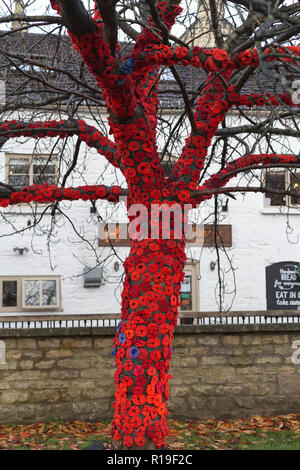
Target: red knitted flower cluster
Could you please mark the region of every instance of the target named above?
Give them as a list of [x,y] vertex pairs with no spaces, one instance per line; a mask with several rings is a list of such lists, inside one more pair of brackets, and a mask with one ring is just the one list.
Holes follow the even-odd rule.
[[112,433],[113,439],[118,440],[122,439],[124,447],[139,446],[144,446],[146,438],[150,438],[159,448],[165,444],[164,439],[168,432],[166,421],[167,410],[166,405],[168,398],[169,363],[171,356],[171,343],[176,322],[178,309],[180,285],[183,277],[182,270],[186,257],[184,251],[184,242],[180,242],[158,239],[132,243],[131,255],[125,262],[125,269],[126,275],[122,297],[122,321],[118,328],[113,354],[116,359],[117,370],[115,375],[116,387],[115,401],[114,405],[115,411]]
[[36,202],[42,204],[47,202],[52,203],[56,201],[69,200],[74,201],[80,199],[84,201],[91,200],[105,199],[110,202],[117,203],[121,189],[117,186],[109,188],[109,192],[105,186],[98,185],[80,186],[76,188],[59,188],[55,185],[51,185],[44,183],[43,185],[35,184],[28,187],[24,187],[21,191],[12,191],[8,198],[0,198],[0,207],[6,207],[10,204],[15,204]]
[[[97,11],[91,23],[91,33],[78,36],[69,32],[72,42],[103,92],[110,115],[110,127],[115,143],[106,138],[100,131],[80,120],[66,120],[30,123],[10,121],[0,124],[1,135],[9,139],[18,136],[45,137],[64,137],[74,135],[106,156],[109,161],[124,173],[129,190],[128,209],[136,203],[142,204],[148,209],[154,204],[164,204],[167,208],[178,202],[180,206],[197,201],[191,193],[222,187],[239,171],[248,166],[271,162],[296,163],[298,157],[270,155],[249,155],[230,163],[221,171],[207,180],[202,186],[198,186],[208,149],[219,125],[231,106],[256,106],[292,104],[287,95],[239,95],[229,81],[233,71],[240,68],[259,65],[257,50],[245,51],[229,57],[226,51],[219,48],[206,49],[195,46],[190,50],[184,47],[171,47],[161,43],[160,34],[153,21],[153,29],[143,30],[132,51],[126,58],[112,53],[103,33],[103,24]],[[166,422],[169,372],[173,331],[176,324],[183,270],[186,257],[184,239],[152,239],[149,226],[145,240],[131,240],[131,253],[124,264],[125,276],[122,298],[122,319],[115,339],[113,352],[117,368],[116,375],[115,412],[112,431],[113,440],[121,441],[125,447],[143,447],[148,438],[159,447],[163,446],[168,431]],[[156,143],[158,71],[161,65],[169,66],[178,63],[204,69],[209,72],[191,119],[192,129],[170,178],[166,179],[160,160]],[[116,203],[121,191],[119,187],[109,189],[104,186],[81,186],[77,188],[59,188],[54,185],[33,185],[0,200],[0,205],[36,202],[41,203],[65,200],[85,200],[106,199]],[[181,10],[177,3],[163,1],[156,4],[162,20],[169,30]],[[265,50],[266,60],[293,61],[295,56],[300,54],[300,48],[288,47],[273,51]],[[52,7],[60,14],[60,8],[55,0],[51,0]],[[211,197],[203,195],[202,200]]]

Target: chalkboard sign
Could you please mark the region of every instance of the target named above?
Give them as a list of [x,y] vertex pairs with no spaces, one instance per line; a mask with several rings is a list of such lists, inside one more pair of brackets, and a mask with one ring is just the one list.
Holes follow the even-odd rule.
[[300,285],[299,262],[279,262],[266,267],[266,280],[267,302],[267,310],[300,310]]

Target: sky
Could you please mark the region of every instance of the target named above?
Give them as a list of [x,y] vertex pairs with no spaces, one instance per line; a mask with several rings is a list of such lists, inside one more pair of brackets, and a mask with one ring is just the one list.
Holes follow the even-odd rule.
[[[56,14],[49,5],[50,5],[50,0],[23,0],[25,4],[26,8],[26,13],[29,15],[43,15],[47,14],[53,16]],[[4,17],[10,14],[14,11],[14,0],[1,0],[0,5],[0,17]],[[183,0],[181,3],[184,8],[188,2],[192,11],[196,12],[197,0]],[[178,35],[183,34],[185,28],[180,26],[175,26],[171,33]],[[87,8],[92,8],[94,5],[94,0],[82,0],[84,4]],[[10,24],[1,24],[0,29],[10,29]],[[31,28],[31,33],[38,30],[35,28]]]
[[[26,13],[32,15],[42,15],[47,14],[53,16],[56,14],[50,6],[50,0],[23,0],[26,6]],[[14,0],[0,0],[0,18],[6,16],[14,11]],[[196,14],[197,8],[198,0],[181,0],[181,5],[187,12],[187,5],[189,6],[189,10],[192,14]],[[172,30],[172,34],[180,37],[184,32],[186,28],[184,25],[175,25]],[[87,8],[93,8],[94,4],[94,0],[82,0],[84,4]],[[3,23],[0,25],[0,29],[9,29],[11,25]],[[288,5],[289,4],[297,3],[298,0],[285,0],[284,4]],[[41,32],[41,29],[31,28],[30,32]],[[124,36],[121,35],[119,40],[124,40]],[[130,4],[130,0],[126,0],[129,2]],[[190,24],[190,21],[187,23]]]

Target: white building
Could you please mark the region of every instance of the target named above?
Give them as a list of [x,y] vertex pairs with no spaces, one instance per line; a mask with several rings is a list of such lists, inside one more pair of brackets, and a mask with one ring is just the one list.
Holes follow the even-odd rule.
[[[103,314],[120,313],[120,296],[122,288],[122,263],[129,251],[129,244],[115,243],[113,251],[107,243],[99,243],[99,230],[100,218],[108,222],[109,213],[114,212],[111,219],[122,223],[126,222],[126,215],[121,208],[116,214],[106,203],[97,202],[97,213],[91,212],[92,207],[89,202],[60,203],[59,207],[68,217],[63,221],[59,211],[54,221],[51,215],[51,209],[36,204],[15,206],[0,210],[0,311],[2,317],[21,316]],[[258,193],[237,194],[235,200],[229,197],[220,197],[218,224],[223,234],[226,250],[219,248],[218,253],[207,237],[204,247],[187,247],[188,262],[185,270],[186,276],[182,289],[182,313],[215,312],[219,309],[220,294],[218,281],[220,277],[224,286],[221,293],[223,310],[240,311],[265,311],[267,307],[267,290],[275,302],[272,308],[300,310],[300,279],[296,272],[300,257],[299,247],[300,227],[300,201],[289,197],[281,200]],[[71,160],[71,144],[64,148],[50,140],[37,142],[33,139],[22,139],[9,140],[2,147],[0,153],[0,181],[14,185],[31,184],[38,181],[43,166],[43,180],[54,182],[60,166],[65,170]],[[109,184],[122,183],[122,176],[108,165],[104,158],[84,145],[80,147],[77,169],[66,185],[105,183]],[[161,95],[164,122],[176,122],[183,102],[173,93]],[[292,186],[294,191],[300,191],[300,172],[281,171],[272,172],[272,185],[283,187]],[[214,205],[213,200],[199,209],[195,220],[213,226],[214,222],[212,215]],[[277,294],[270,278],[266,285],[266,267],[280,262],[294,262],[292,266],[278,267]],[[287,147],[295,153],[299,146],[296,138],[282,137],[274,144],[278,153],[287,153]],[[105,112],[99,108],[91,113],[87,107],[80,107],[78,115],[89,123],[95,126],[94,112],[101,113],[105,127]],[[247,137],[240,133],[239,138],[245,140],[255,154],[266,150],[266,142],[261,141],[255,146],[255,136]],[[233,179],[230,185],[258,185],[253,176]],[[227,118],[232,126],[243,125],[246,121],[233,112]],[[236,147],[232,151],[232,159],[245,154],[241,144],[236,141],[232,141]],[[55,116],[56,111],[46,106],[43,115],[39,114],[38,119]],[[12,114],[24,120],[32,115],[29,109],[23,112],[19,110]],[[185,76],[186,86],[192,89],[194,74]],[[264,83],[252,83],[253,90],[267,85]],[[163,149],[163,131],[159,135],[159,148]],[[163,87],[173,86],[172,82],[164,82]],[[45,211],[41,222],[36,226],[37,221]],[[89,271],[100,266],[101,271]],[[170,75],[165,71],[165,77],[170,80]],[[256,176],[261,180],[262,176],[259,171]],[[217,261],[220,256],[220,272]],[[86,272],[93,275],[93,280]],[[182,132],[182,143],[185,136]]]

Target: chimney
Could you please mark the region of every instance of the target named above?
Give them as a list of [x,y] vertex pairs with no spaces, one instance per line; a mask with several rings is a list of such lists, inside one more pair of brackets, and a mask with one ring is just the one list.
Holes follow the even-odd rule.
[[[211,20],[210,15],[210,4],[208,0],[198,0],[198,3],[196,19],[190,27],[184,34],[181,39],[184,41],[190,42],[190,45],[202,47],[216,47],[214,36],[212,30]],[[229,23],[225,20],[224,15],[224,6],[222,0],[216,0],[215,2],[219,20],[219,25],[222,32],[226,35],[230,34],[230,27]]]
[[[24,15],[25,13],[25,9],[24,0],[15,0],[14,5],[14,15]],[[13,21],[12,24],[12,30],[16,30],[23,27],[25,24],[24,22],[20,21]]]

